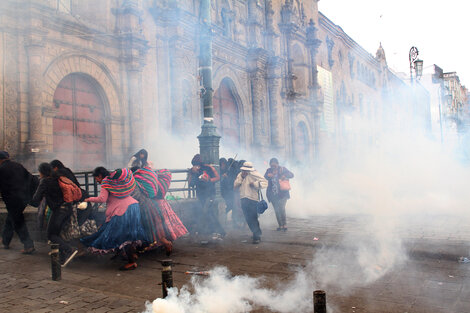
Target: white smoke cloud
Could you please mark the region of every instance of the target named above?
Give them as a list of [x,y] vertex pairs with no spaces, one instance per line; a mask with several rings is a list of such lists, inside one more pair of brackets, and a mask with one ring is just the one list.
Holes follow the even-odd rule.
[[170,289],[167,299],[157,299],[151,303],[147,303],[145,313],[238,313],[249,312],[257,308],[266,308],[273,312],[279,312],[283,313],[312,311],[312,291],[313,285],[304,273],[299,272],[292,283],[279,289],[269,289],[263,287],[263,279],[250,277],[245,275],[232,277],[227,268],[223,267],[215,267],[207,279],[196,277],[191,278],[190,286],[183,286],[180,291],[176,288]]
[[[181,290],[173,289],[167,299],[157,299],[147,307],[147,312],[190,312],[201,313],[248,312],[264,307],[273,312],[296,312],[311,311],[312,291],[318,286],[323,289],[333,290],[344,295],[357,287],[371,284],[407,261],[406,249],[403,244],[407,229],[419,225],[423,231],[432,231],[420,224],[424,217],[441,214],[468,217],[466,208],[470,195],[466,192],[466,178],[470,175],[469,168],[458,161],[453,153],[455,147],[443,146],[421,134],[408,130],[401,132],[375,133],[373,140],[367,140],[371,128],[362,121],[358,144],[334,152],[321,162],[300,166],[281,161],[281,165],[285,165],[296,175],[291,181],[292,188],[291,197],[287,204],[288,217],[314,218],[318,215],[345,216],[357,225],[353,231],[338,235],[338,241],[331,246],[320,237],[321,249],[315,249],[311,261],[289,285],[271,289],[263,287],[263,279],[244,276],[231,276],[226,268],[212,269],[209,279],[193,279],[190,286],[185,286]],[[169,136],[158,141],[178,152],[170,155],[160,154],[158,163],[171,162],[180,168],[187,163],[189,167],[191,155],[198,152],[198,141],[193,138],[179,139]],[[258,170],[263,174],[270,156],[253,155],[236,147],[224,147],[223,151],[233,151],[239,153],[237,158],[253,161]],[[263,225],[267,216],[263,215],[261,220]]]
[[317,214],[369,214],[374,216],[425,213],[464,213],[470,196],[465,191],[465,182],[470,172],[469,168],[461,163],[450,153],[452,149],[438,144],[424,137],[400,134],[381,138],[379,145],[364,147],[359,155],[351,154],[333,155],[319,167],[309,167],[296,171],[297,176],[292,182],[292,199],[289,204],[291,216],[305,217]]

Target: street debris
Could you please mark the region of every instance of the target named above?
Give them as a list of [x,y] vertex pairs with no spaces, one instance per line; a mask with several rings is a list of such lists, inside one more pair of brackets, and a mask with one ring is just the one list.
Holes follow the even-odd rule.
[[463,257],[463,256],[459,258],[458,262],[461,263],[470,263],[470,259],[466,257]]
[[70,303],[67,301],[62,300],[58,302],[61,304],[67,305]]
[[206,276],[208,276],[210,275],[210,272],[208,271],[200,271],[196,272],[192,271],[186,271],[185,274],[188,275]]
[[313,239],[314,241],[318,241],[320,239],[318,237],[314,237]]

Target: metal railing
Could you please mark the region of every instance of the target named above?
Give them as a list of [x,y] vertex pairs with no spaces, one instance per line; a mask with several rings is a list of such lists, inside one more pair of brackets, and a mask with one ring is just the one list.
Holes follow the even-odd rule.
[[[169,190],[168,189],[167,195],[176,199],[179,198],[191,199],[196,197],[196,191],[194,187],[189,187],[187,179],[188,169],[171,169],[169,170],[172,174],[172,178]],[[93,176],[91,171],[83,171],[74,173],[78,181],[82,186],[82,188],[86,190],[90,196],[97,196],[101,187],[97,184]]]
[[[170,199],[194,199],[196,196],[196,191],[195,187],[190,187],[187,180],[187,176],[189,169],[172,169],[168,170],[172,173],[172,178],[170,186],[166,196]],[[92,174],[92,171],[82,171],[80,172],[76,172],[74,173],[76,177],[82,188],[86,190],[90,196],[98,196],[100,190],[100,186],[95,180]],[[0,197],[0,203],[2,200],[0,195]]]
[[[172,179],[170,187],[168,191],[168,195],[176,195],[181,194],[184,196],[181,198],[191,199],[196,197],[196,190],[194,186],[190,188],[188,181],[188,175],[189,169],[172,169],[168,170],[172,173]],[[175,179],[175,174],[180,177],[176,178]],[[181,177],[183,173],[185,176]]]

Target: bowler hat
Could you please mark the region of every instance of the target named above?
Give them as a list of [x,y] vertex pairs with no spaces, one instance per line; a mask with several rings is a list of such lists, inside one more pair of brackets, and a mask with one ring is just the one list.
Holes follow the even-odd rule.
[[0,151],[0,160],[9,159],[9,153],[6,151]]

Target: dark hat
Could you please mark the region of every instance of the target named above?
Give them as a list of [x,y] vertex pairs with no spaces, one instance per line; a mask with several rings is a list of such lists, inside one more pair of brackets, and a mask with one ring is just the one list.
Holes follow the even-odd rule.
[[6,151],[0,151],[0,160],[10,159],[8,158],[10,157],[8,152]]
[[202,165],[202,160],[200,154],[196,154],[193,158],[191,162],[191,163],[193,166],[196,165]]

